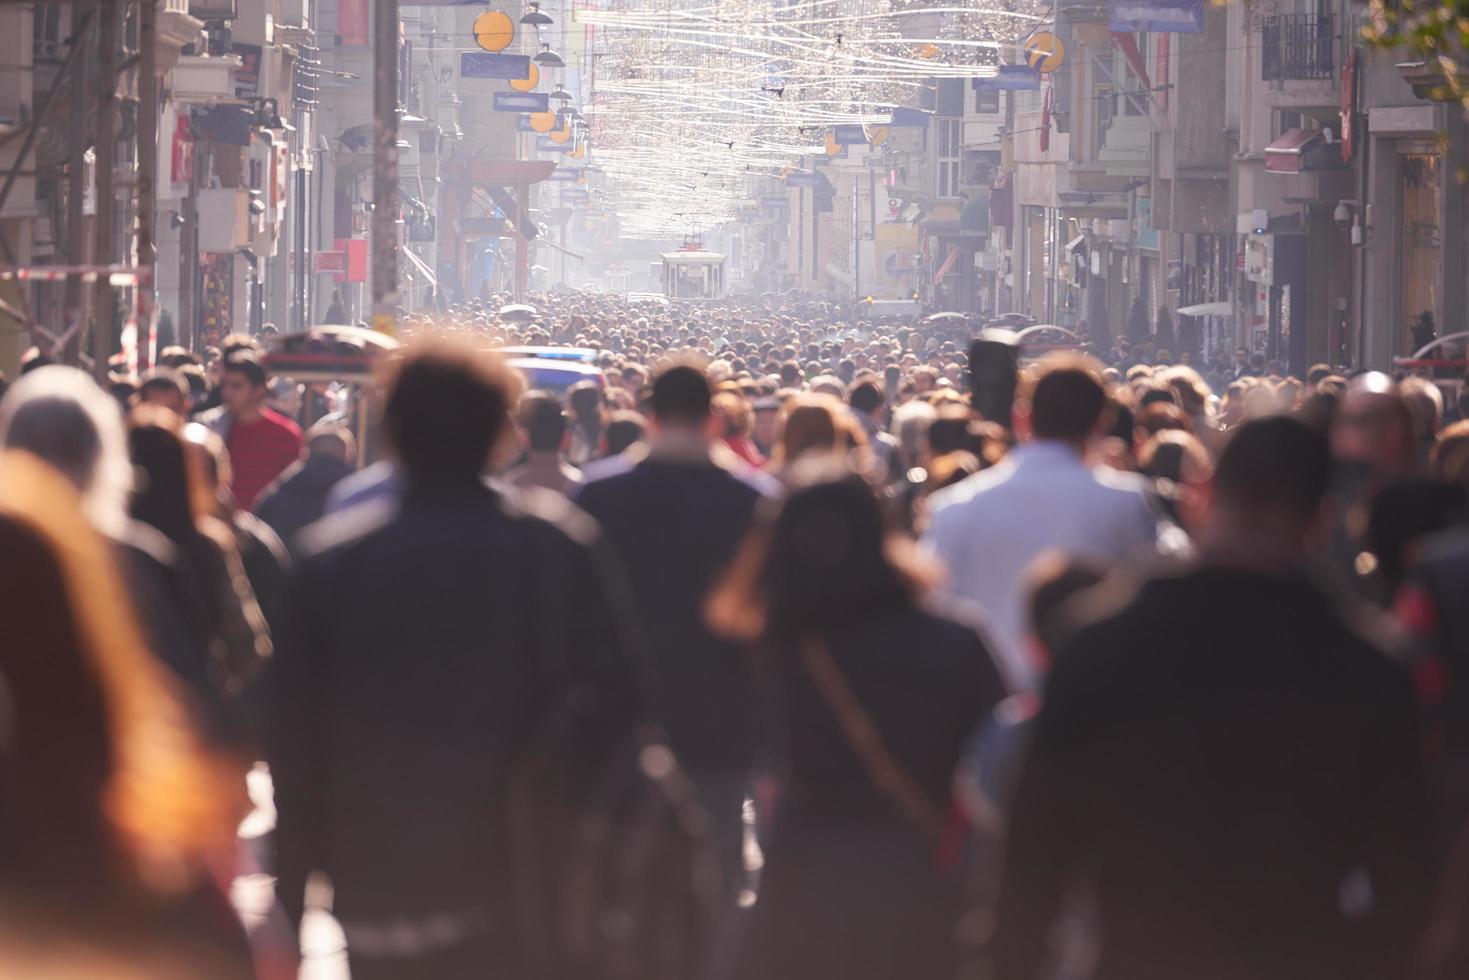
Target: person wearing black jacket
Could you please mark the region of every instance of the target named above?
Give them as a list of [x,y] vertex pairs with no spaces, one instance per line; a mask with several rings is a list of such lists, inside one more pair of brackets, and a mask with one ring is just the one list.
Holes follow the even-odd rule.
[[767,507],[708,608],[712,622],[736,635],[760,638],[773,709],[779,790],[761,811],[765,859],[758,898],[738,961],[738,977],[813,980],[938,980],[954,976],[961,879],[942,864],[956,855],[961,835],[949,803],[951,780],[968,735],[1007,693],[999,668],[974,625],[955,619],[922,597],[934,574],[887,530],[875,490],[840,459],[805,458],[791,470],[791,494],[781,507]]
[[293,548],[300,532],[323,516],[330,491],[340,481],[355,472],[354,461],[356,454],[355,441],[350,430],[340,423],[318,422],[306,434],[306,455],[283,472],[277,480],[263,491],[254,508],[254,515],[271,527],[288,547]]
[[[275,725],[269,751],[278,811],[278,893],[289,916],[300,922],[306,876],[319,869],[331,878],[353,977],[516,977],[516,889],[508,827],[512,773],[545,715],[573,686],[599,700],[603,717],[633,723],[639,716],[639,684],[613,574],[604,563],[595,526],[572,508],[528,496],[520,502],[488,487],[479,476],[509,431],[509,411],[518,393],[515,377],[493,358],[455,345],[427,343],[406,353],[387,397],[384,424],[408,484],[397,506],[366,505],[328,518],[307,532],[296,588],[298,641],[277,658]],[[552,652],[548,621],[562,605],[577,613],[559,620],[564,636]]]
[[1295,419],[1277,417],[1247,423],[1233,435],[1217,466],[1209,512],[1200,535],[1201,566],[1145,585],[1116,611],[1081,629],[1058,653],[1014,798],[990,962],[995,977],[1024,980],[1044,975],[1048,937],[1059,913],[1083,895],[1093,902],[1098,953],[1095,980],[1344,980],[1406,976],[1430,892],[1430,823],[1419,722],[1411,683],[1364,627],[1311,583],[1306,571],[1317,550],[1331,462],[1324,437]]
[[757,750],[757,715],[753,676],[746,646],[713,635],[702,619],[702,606],[716,580],[733,557],[768,489],[712,439],[710,386],[702,370],[680,364],[665,370],[654,380],[652,394],[655,434],[645,454],[624,453],[622,471],[590,482],[577,491],[576,502],[601,524],[626,570],[640,618],[649,638],[652,709],[713,816],[720,841],[725,882],[734,890],[742,878],[743,805]]

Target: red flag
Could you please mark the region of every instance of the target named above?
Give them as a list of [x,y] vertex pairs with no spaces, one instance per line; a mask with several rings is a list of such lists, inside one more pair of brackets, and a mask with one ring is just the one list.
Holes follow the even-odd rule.
[[1121,32],[1111,32],[1110,36],[1113,44],[1121,50],[1131,70],[1141,83],[1142,88],[1151,100],[1152,83],[1150,80],[1145,61],[1133,34]]
[[1051,103],[1052,87],[1048,87],[1044,97],[1039,138],[1040,153],[1047,153],[1050,145]]
[[194,136],[187,115],[180,113],[177,118],[177,125],[174,133],[171,150],[170,182],[175,183],[187,183],[192,179],[194,148]]

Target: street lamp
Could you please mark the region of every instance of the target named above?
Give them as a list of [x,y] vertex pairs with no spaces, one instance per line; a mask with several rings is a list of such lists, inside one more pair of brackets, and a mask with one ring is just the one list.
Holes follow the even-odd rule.
[[542,43],[540,52],[535,55],[532,60],[539,65],[548,68],[565,68],[565,63],[561,56],[552,50],[549,43]]
[[530,10],[520,18],[519,24],[532,26],[539,30],[541,27],[548,26],[553,23],[553,19],[540,10],[540,3],[533,0],[528,5]]

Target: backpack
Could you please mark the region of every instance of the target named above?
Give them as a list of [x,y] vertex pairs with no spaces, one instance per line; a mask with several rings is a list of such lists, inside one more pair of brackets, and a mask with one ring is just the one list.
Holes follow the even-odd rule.
[[593,692],[569,682],[564,625],[569,615],[550,559],[555,547],[531,549],[540,564],[540,611],[545,639],[542,670],[555,697],[519,758],[511,790],[507,820],[522,975],[530,980],[689,980],[701,970],[710,942],[720,895],[720,871],[710,818],[670,749],[652,726],[633,726],[608,718]]

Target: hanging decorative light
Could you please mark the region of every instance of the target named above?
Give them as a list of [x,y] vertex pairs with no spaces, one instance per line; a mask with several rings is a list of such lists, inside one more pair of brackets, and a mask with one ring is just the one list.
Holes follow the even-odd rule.
[[615,0],[578,10],[577,22],[595,30],[602,54],[594,77],[583,82],[584,109],[624,234],[660,237],[679,225],[710,229],[737,217],[745,201],[762,195],[779,176],[846,151],[831,135],[837,126],[860,127],[870,147],[888,142],[889,127],[903,127],[928,114],[915,107],[936,78],[995,75],[1003,52],[1054,15],[1048,0],[982,0],[961,4],[904,0],[660,0],[655,4]]
[[558,83],[552,92],[548,94],[548,98],[559,101],[570,101],[572,97],[570,93],[566,91],[564,84]]
[[565,63],[561,56],[552,50],[549,43],[542,43],[540,52],[535,55],[532,60],[537,64],[546,68],[565,68]]
[[528,5],[529,9],[520,19],[520,24],[534,27],[538,30],[553,23],[553,19],[540,10],[540,3],[532,0]]

